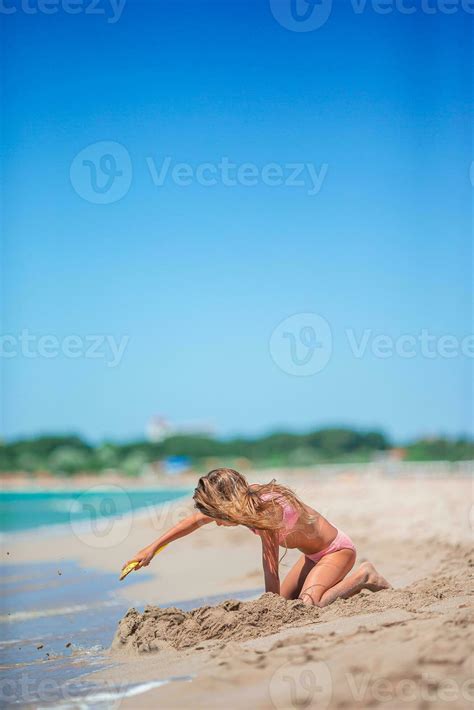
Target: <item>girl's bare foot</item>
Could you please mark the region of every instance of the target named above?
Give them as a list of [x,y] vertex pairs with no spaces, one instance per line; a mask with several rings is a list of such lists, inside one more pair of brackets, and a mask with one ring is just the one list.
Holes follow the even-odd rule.
[[371,562],[365,561],[359,569],[364,578],[364,588],[374,592],[392,588],[392,586],[388,582],[376,569]]

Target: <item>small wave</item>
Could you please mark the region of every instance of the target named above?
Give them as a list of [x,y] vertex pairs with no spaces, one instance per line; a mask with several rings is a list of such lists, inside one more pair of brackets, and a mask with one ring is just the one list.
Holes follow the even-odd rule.
[[[181,676],[166,679],[144,682],[129,686],[124,689],[107,689],[97,690],[86,695],[71,697],[70,701],[60,704],[55,704],[55,710],[89,710],[94,707],[99,707],[102,705],[109,708],[112,703],[117,702],[118,703],[124,699],[136,696],[165,685],[171,682],[191,682],[194,676]],[[51,710],[46,706],[37,706],[37,710]]]
[[45,639],[55,638],[54,634],[45,634],[33,638],[29,637],[28,639],[23,638],[3,640],[0,641],[0,649],[4,648],[8,648],[10,646],[15,646],[18,644],[35,643],[39,641],[43,643]]
[[12,612],[6,615],[0,615],[0,622],[4,622],[23,621],[37,618],[58,616],[72,614],[85,611],[96,608],[118,606],[120,602],[116,600],[108,600],[90,604],[81,604],[47,609]]

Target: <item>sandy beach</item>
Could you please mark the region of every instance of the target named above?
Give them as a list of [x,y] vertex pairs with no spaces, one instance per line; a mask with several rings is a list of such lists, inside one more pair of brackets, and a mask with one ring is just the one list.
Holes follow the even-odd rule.
[[[311,472],[259,472],[248,479],[262,482],[274,476],[293,487],[300,496],[353,538],[358,550],[358,562],[369,558],[394,587],[376,594],[365,592],[322,609],[311,608],[270,595],[264,595],[259,540],[244,528],[218,528],[211,524],[162,551],[147,569],[130,575],[122,584],[117,579],[122,563],[191,510],[188,498],[113,521],[106,535],[79,527],[48,536],[25,535],[8,538],[3,547],[3,567],[43,563],[66,569],[72,563],[82,570],[84,581],[105,574],[112,580],[106,594],[117,605],[108,612],[106,638],[115,640],[104,652],[99,668],[88,668],[83,649],[76,652],[75,662],[83,664],[82,681],[108,691],[109,702],[118,697],[122,708],[241,707],[270,708],[325,707],[468,707],[474,700],[472,640],[472,482],[468,477],[416,475],[393,477],[370,472],[355,475],[349,470],[331,478]],[[299,554],[290,550],[281,564],[281,578]],[[54,582],[68,585],[66,571]],[[136,608],[118,625],[127,608]]]

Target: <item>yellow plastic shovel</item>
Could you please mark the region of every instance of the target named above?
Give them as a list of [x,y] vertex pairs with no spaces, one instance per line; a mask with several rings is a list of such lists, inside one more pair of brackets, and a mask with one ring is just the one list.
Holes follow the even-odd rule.
[[[138,564],[138,562],[137,561],[133,561],[124,568],[121,572],[121,574],[119,578],[119,581],[121,581],[131,572],[135,569]],[[166,547],[166,544],[157,549],[153,556],[153,558],[161,551]]]

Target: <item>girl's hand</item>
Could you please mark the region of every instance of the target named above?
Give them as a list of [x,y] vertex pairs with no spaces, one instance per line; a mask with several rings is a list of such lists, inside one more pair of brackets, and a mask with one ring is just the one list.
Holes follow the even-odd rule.
[[139,552],[130,560],[123,565],[122,569],[123,569],[133,562],[137,562],[138,563],[135,568],[135,571],[143,567],[148,566],[153,558],[157,548],[155,545],[150,545]]

